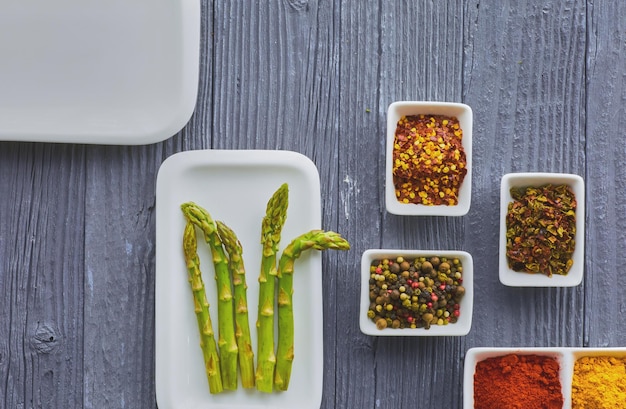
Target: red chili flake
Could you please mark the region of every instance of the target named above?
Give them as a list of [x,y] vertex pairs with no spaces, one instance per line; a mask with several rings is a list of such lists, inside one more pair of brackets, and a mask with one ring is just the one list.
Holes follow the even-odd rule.
[[416,115],[401,117],[397,124],[395,135],[393,154],[393,177],[397,200],[403,203],[411,203],[429,205],[457,205],[459,189],[467,173],[467,159],[462,143],[463,132],[457,118],[440,115]]

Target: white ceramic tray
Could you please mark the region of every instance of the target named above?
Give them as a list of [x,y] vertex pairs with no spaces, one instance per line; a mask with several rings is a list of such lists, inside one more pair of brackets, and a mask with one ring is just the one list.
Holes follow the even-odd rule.
[[0,1],[0,140],[109,144],[131,145],[158,142],[175,134],[187,123],[195,107],[197,92],[200,32],[200,2],[196,0],[116,0],[98,1],[60,0]]
[[[267,201],[283,182],[290,186],[288,215],[282,234],[281,249],[299,234],[321,226],[321,209],[319,175],[313,162],[301,154],[285,151],[233,151],[206,150],[177,153],[164,161],[158,173],[156,191],[156,341],[156,390],[159,409],[203,408],[319,408],[321,403],[323,372],[323,314],[321,252],[305,252],[297,263],[294,279],[295,353],[291,382],[288,391],[268,394],[242,388],[213,395],[209,393],[193,305],[193,299],[182,253],[182,233],[186,223],[179,206],[186,201],[194,201],[207,209],[215,220],[221,220],[233,229],[241,241],[247,274],[249,312],[253,349],[257,352],[256,327],[258,296],[258,279],[261,257],[260,232]],[[209,251],[200,243],[198,248],[211,313],[215,330],[217,325],[215,283]]]
[[474,409],[474,377],[476,365],[479,361],[494,357],[503,356],[509,354],[529,355],[530,354],[553,357],[559,362],[560,368],[560,378],[563,396],[564,400],[563,409],[571,409],[572,386],[571,388],[574,366],[577,359],[586,356],[613,356],[622,358],[626,357],[626,348],[594,348],[552,347],[543,348],[539,347],[519,348],[509,348],[505,347],[497,348],[492,348],[480,347],[478,348],[472,348],[467,351],[464,363],[463,408],[468,409]]

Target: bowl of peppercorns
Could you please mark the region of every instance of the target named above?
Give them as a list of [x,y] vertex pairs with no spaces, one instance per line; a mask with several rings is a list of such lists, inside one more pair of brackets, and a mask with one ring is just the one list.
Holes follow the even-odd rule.
[[387,114],[386,172],[385,198],[387,212],[398,215],[462,216],[468,213],[471,201],[472,137],[473,113],[469,106],[461,103],[418,101],[397,101],[389,106]]
[[364,334],[378,336],[465,336],[471,329],[473,306],[473,260],[469,253],[462,251],[435,251],[413,250],[369,249],[362,254],[361,264],[360,329]]
[[570,287],[579,285],[582,281],[584,268],[584,246],[585,190],[583,178],[575,174],[533,173],[510,173],[503,176],[501,181],[499,275],[501,283],[508,286],[527,287]]

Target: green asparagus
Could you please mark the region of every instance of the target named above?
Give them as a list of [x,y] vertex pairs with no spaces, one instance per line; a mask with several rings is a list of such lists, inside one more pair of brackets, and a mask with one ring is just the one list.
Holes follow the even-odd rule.
[[214,265],[218,294],[218,321],[219,337],[218,341],[223,387],[228,390],[237,389],[237,367],[238,349],[236,341],[233,319],[234,313],[230,275],[228,267],[228,262],[218,234],[216,225],[208,212],[198,205],[192,202],[187,202],[180,206],[187,219],[203,231],[205,240],[210,247]]
[[218,232],[229,258],[228,264],[232,274],[234,298],[235,310],[235,334],[239,351],[239,364],[243,388],[251,388],[255,386],[254,358],[254,353],[252,348],[248,314],[247,295],[247,287],[245,275],[245,268],[242,256],[243,250],[241,244],[233,230],[220,221],[216,221]]
[[277,390],[287,391],[289,385],[294,354],[294,327],[293,304],[293,275],[295,262],[303,252],[310,249],[323,250],[330,249],[347,250],[351,247],[348,242],[337,233],[331,231],[313,230],[297,237],[285,248],[280,258],[278,269],[278,344],[276,356],[277,357],[274,382]]
[[214,336],[212,324],[209,312],[209,304],[206,297],[204,285],[201,275],[200,264],[200,260],[197,253],[197,244],[195,228],[191,222],[187,222],[184,232],[183,241],[183,248],[188,274],[188,279],[190,283],[194,298],[195,311],[200,335],[200,345],[203,352],[205,367],[209,385],[210,392],[214,394],[222,392],[223,388],[219,363],[220,361]]
[[276,358],[274,351],[274,323],[275,279],[277,275],[276,256],[283,226],[286,218],[288,203],[288,185],[285,183],[276,191],[267,203],[266,214],[262,222],[261,240],[262,246],[262,252],[261,269],[259,277],[259,295],[257,329],[258,351],[256,375],[256,386],[259,391],[271,393],[273,389],[273,381]]

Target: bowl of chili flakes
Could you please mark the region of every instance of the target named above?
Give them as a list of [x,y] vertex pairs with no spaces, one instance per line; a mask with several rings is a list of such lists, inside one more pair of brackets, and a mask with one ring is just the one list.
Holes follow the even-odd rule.
[[469,106],[461,103],[422,101],[396,101],[389,106],[387,115],[386,172],[385,199],[387,212],[398,215],[423,216],[463,216],[469,211],[471,200],[472,139],[473,113]]
[[585,190],[583,178],[575,174],[555,173],[510,173],[503,176],[501,182],[499,263],[499,279],[505,286],[532,287],[571,287],[579,285],[582,281],[584,268],[584,244]]

